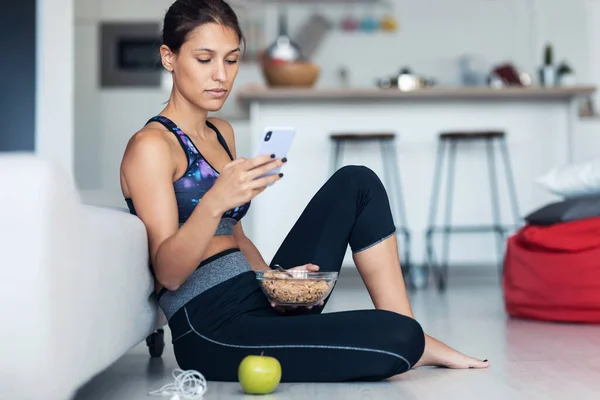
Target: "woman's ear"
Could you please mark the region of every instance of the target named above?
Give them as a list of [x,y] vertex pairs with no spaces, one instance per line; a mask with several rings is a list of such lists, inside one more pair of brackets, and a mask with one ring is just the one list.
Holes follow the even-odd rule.
[[176,57],[174,53],[165,45],[161,45],[160,50],[162,64],[165,69],[170,72],[174,72],[174,65]]

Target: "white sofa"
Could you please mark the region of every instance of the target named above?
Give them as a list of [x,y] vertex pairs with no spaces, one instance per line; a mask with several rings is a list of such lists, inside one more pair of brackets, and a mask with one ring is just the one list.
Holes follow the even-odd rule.
[[107,367],[157,329],[165,325],[165,320],[154,299],[152,277],[148,267],[148,252],[145,228],[139,219],[123,210],[83,205],[72,183],[72,178],[59,168],[28,154],[5,154],[0,155],[0,319],[3,323],[0,329],[0,398],[15,400],[68,400],[82,384]]

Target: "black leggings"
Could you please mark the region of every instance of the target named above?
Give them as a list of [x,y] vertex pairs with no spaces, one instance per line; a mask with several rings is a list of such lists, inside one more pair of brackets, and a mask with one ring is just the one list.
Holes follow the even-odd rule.
[[[250,271],[228,280],[202,293],[177,312],[169,322],[173,335],[173,342],[176,358],[181,368],[198,370],[210,381],[237,381],[237,367],[245,356],[261,354],[276,357],[282,365],[282,382],[332,382],[381,380],[408,371],[422,356],[425,342],[422,328],[414,319],[392,312],[380,310],[364,310],[328,313],[321,313],[322,308],[314,308],[301,314],[290,315],[280,314],[271,307],[258,285],[254,273]],[[313,198],[284,241],[271,263],[288,268],[309,263],[319,265],[322,271],[339,271],[348,245],[354,253],[369,248],[394,234],[395,229],[386,192],[377,175],[365,167],[347,166],[335,173]]]

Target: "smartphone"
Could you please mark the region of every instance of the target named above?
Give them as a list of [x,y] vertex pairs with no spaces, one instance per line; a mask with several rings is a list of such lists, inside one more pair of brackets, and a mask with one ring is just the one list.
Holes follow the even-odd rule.
[[[285,127],[274,128],[266,128],[255,150],[254,156],[267,155],[274,154],[276,159],[280,159],[286,157],[291,147],[296,132],[295,128]],[[261,177],[280,173],[281,167],[275,169],[261,176]]]

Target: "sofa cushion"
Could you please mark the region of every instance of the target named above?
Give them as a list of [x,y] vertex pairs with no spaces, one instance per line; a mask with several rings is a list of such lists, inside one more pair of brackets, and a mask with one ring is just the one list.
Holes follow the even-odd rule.
[[595,158],[579,162],[572,163],[554,168],[538,178],[537,183],[549,191],[561,197],[570,198],[594,195],[600,195],[600,158]]
[[590,196],[566,199],[561,201],[550,203],[530,213],[524,218],[529,224],[536,225],[550,225],[563,222],[574,221],[589,218],[600,217],[600,195]]

